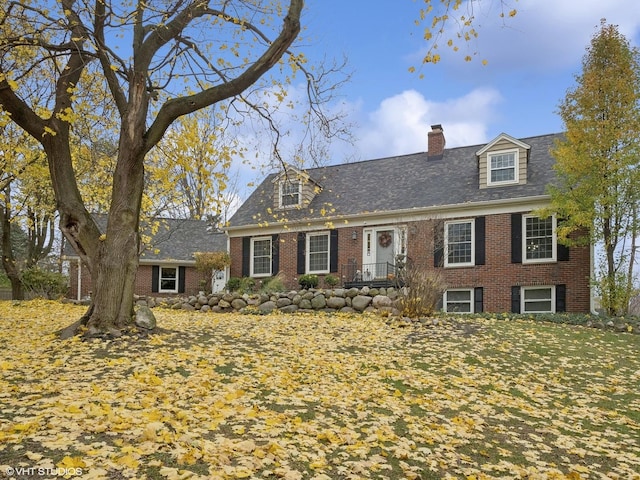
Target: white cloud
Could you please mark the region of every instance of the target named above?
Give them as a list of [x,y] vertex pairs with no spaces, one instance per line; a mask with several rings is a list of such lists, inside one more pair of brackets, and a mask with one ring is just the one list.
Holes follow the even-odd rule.
[[508,66],[513,64],[514,60],[532,68],[566,68],[568,64],[575,64],[579,63],[593,35],[598,31],[601,19],[606,19],[606,23],[618,25],[621,34],[631,38],[637,34],[640,28],[640,16],[631,14],[638,6],[636,0],[564,0],[560,2],[556,0],[520,0],[516,6],[520,12],[508,24],[507,28],[490,30],[485,38],[480,37],[480,48],[486,48],[489,55],[502,65]]
[[383,100],[377,110],[371,113],[365,124],[361,126],[356,147],[362,159],[368,159],[426,151],[427,147],[427,135],[432,124],[441,124],[445,132],[447,147],[478,144],[487,141],[487,125],[495,115],[495,107],[501,100],[501,96],[495,89],[479,88],[461,97],[439,102],[429,100],[416,90],[408,90]]
[[[621,34],[625,35],[632,43],[640,34],[640,15],[634,14],[638,9],[637,0],[517,0],[507,0],[498,2],[473,2],[473,12],[479,36],[467,44],[459,44],[460,52],[454,53],[444,46],[440,47],[443,65],[458,68],[464,63],[466,73],[471,67],[463,60],[467,53],[477,53],[477,60],[472,62],[483,75],[499,73],[504,70],[547,73],[551,70],[573,69],[579,64],[592,37],[598,31],[601,19],[606,19],[606,23],[617,25]],[[450,38],[455,38],[460,25],[450,21],[442,45]],[[501,19],[498,12],[504,2],[507,11],[514,7],[518,12],[516,17]],[[481,68],[480,59],[487,59],[492,69]],[[412,61],[423,56],[424,50],[412,56]],[[468,9],[460,8],[461,12],[468,13]]]

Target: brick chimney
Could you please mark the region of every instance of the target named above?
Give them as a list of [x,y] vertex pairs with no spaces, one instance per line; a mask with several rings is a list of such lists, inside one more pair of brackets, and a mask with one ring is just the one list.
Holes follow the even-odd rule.
[[438,157],[442,156],[445,146],[445,139],[442,126],[443,125],[438,124],[430,126],[432,130],[428,132],[428,157]]

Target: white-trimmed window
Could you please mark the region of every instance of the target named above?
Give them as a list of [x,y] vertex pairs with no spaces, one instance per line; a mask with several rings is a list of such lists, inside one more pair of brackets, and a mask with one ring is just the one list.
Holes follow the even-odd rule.
[[291,179],[284,179],[279,183],[280,196],[279,194],[280,202],[280,207],[286,208],[287,207],[293,207],[301,204],[301,198],[302,184],[299,180]]
[[473,297],[474,299],[474,293],[473,289],[450,289],[445,291],[443,298],[443,308],[445,312],[454,313],[474,313],[473,305],[474,306]]
[[505,184],[518,183],[519,179],[519,172],[518,165],[519,161],[518,150],[504,151],[489,153],[487,157],[487,185],[500,185]]
[[522,224],[523,232],[522,236],[524,243],[523,248],[524,252],[523,259],[523,263],[530,263],[551,262],[556,261],[557,244],[556,243],[556,220],[554,216],[550,216],[544,219],[530,215],[524,215]]
[[271,276],[272,268],[272,238],[270,237],[257,237],[251,239],[251,269],[250,274],[252,277]]
[[528,287],[521,287],[521,313],[555,313],[555,307],[556,303],[555,294],[555,286],[532,286]]
[[307,243],[306,247],[307,257],[307,269],[308,273],[330,273],[330,239],[329,232],[320,232],[318,233],[308,233],[306,239]]
[[470,266],[474,265],[474,220],[465,220],[463,221],[454,221],[445,223],[445,236],[444,240],[445,250],[445,267],[464,266]]
[[178,292],[178,288],[179,282],[178,280],[179,270],[177,267],[159,267],[159,287],[158,291],[163,293],[167,293],[169,292],[174,293]]

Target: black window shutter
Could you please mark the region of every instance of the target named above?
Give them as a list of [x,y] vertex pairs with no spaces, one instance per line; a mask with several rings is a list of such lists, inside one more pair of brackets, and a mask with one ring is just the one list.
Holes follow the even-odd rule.
[[153,266],[152,267],[152,282],[151,291],[156,294],[159,290],[159,274],[160,270],[159,266],[155,265]]
[[522,263],[522,214],[518,213],[511,214],[511,263]]
[[555,291],[556,297],[556,312],[566,312],[566,285],[562,284],[563,285],[556,285]]
[[443,246],[437,246],[434,252],[434,267],[440,267],[444,266],[444,250]]
[[485,216],[475,218],[475,265],[485,265]]
[[250,277],[250,263],[251,261],[250,254],[251,248],[250,250],[251,238],[249,237],[242,237],[242,277]]
[[[570,257],[570,250],[568,246],[567,245],[563,245],[558,242],[557,243],[557,260],[560,261],[569,261]],[[558,219],[557,223],[559,227],[563,221],[562,219]]]
[[521,290],[519,286],[513,286],[511,290],[511,312],[514,313],[521,313],[520,304],[521,306],[521,300],[520,296],[521,294]]
[[330,272],[338,272],[338,230],[333,228],[330,232],[330,240],[329,244],[330,252]]
[[558,261],[569,261],[570,257],[570,250],[568,246],[557,243],[557,257]]
[[444,267],[444,229],[445,227],[444,222],[438,222],[434,227],[434,267]]
[[474,313],[482,313],[483,311],[483,287],[476,287],[474,290]]
[[444,307],[443,296],[440,296],[436,304],[436,308],[435,306],[436,311],[442,311]]
[[306,234],[303,232],[299,232],[297,240],[297,274],[304,274],[306,270],[306,256],[305,252],[306,244]]
[[185,291],[185,286],[186,268],[185,266],[182,266],[178,267],[178,293],[184,293]]
[[272,237],[272,265],[271,272],[273,276],[277,275],[279,271],[279,248],[280,244],[279,239],[279,235],[275,233]]

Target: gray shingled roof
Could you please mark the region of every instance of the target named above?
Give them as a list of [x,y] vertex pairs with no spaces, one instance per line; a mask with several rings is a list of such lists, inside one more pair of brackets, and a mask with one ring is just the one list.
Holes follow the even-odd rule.
[[212,227],[206,222],[198,220],[168,219],[159,219],[161,225],[152,240],[152,249],[144,251],[141,256],[141,261],[164,260],[194,261],[194,252],[227,251],[227,235]]
[[[168,261],[191,262],[195,260],[193,254],[197,252],[212,251],[227,251],[227,235],[212,227],[206,221],[193,220],[158,218],[159,226],[157,232],[152,238],[151,247],[143,252],[140,260],[146,262],[159,261]],[[103,232],[106,228],[106,215],[101,215],[96,218],[98,225]],[[76,255],[72,248],[65,241],[65,256],[75,257]]]
[[[334,216],[345,216],[376,212],[385,212],[525,197],[544,195],[548,184],[553,182],[555,177],[552,167],[555,162],[549,152],[554,143],[562,134],[545,135],[519,139],[531,147],[526,184],[480,189],[477,151],[485,145],[478,145],[446,149],[441,157],[429,158],[426,152],[330,166],[305,170],[323,189],[308,206],[316,212],[329,202],[335,210]],[[276,174],[270,174],[236,212],[230,221],[231,228],[258,224],[257,217],[266,220],[273,218],[266,211],[274,205],[272,181]],[[307,209],[287,211],[288,222],[310,218]]]

